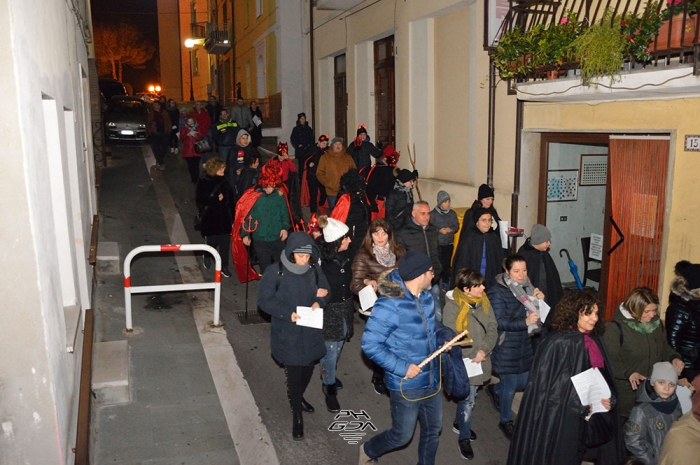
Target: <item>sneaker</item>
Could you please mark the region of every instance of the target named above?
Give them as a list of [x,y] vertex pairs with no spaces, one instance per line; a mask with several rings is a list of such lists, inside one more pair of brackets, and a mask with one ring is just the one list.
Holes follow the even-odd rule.
[[499,396],[495,392],[494,385],[492,384],[488,384],[485,389],[488,397],[489,397],[493,406],[496,411],[500,413],[500,400]]
[[231,277],[231,273],[229,269],[227,268],[222,268],[221,273],[223,276],[227,278]]
[[365,452],[364,448],[364,444],[360,444],[359,459],[359,465],[364,465],[373,463],[377,463],[377,459],[371,459]]
[[174,153],[174,151],[175,149],[171,147],[170,149],[170,153]]
[[211,268],[212,264],[212,257],[207,254],[203,256],[203,266],[206,270],[207,269]]
[[[452,429],[454,433],[459,434],[459,432],[460,432],[458,423],[455,421],[453,424]],[[477,437],[476,433],[472,430],[470,428],[470,435],[469,439],[470,441],[474,441],[478,438]]]
[[509,421],[504,423],[503,422],[499,422],[498,426],[501,431],[508,440],[511,440],[513,436],[514,432],[514,425],[513,421]]
[[379,380],[375,382],[373,380],[373,385],[375,393],[379,395],[388,395],[388,392],[386,386],[384,382],[380,380]]
[[466,439],[468,440],[465,440],[459,441],[459,448],[462,458],[469,460],[472,460],[474,457],[474,455],[470,440]]

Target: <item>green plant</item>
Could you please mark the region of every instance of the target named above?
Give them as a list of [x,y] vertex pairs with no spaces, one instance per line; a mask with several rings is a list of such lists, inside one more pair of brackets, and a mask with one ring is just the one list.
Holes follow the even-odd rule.
[[503,33],[496,48],[493,53],[494,63],[502,78],[510,78],[526,74],[534,68],[532,60],[525,57],[532,50],[531,34],[523,32],[520,28],[515,28]]
[[547,29],[543,30],[537,39],[537,50],[533,53],[537,56],[536,61],[540,66],[554,66],[558,69],[565,64],[576,61],[573,45],[574,41],[582,32],[582,26],[578,21],[577,13],[567,11],[558,24],[550,25]]
[[657,34],[662,23],[661,15],[658,11],[658,2],[652,0],[646,6],[641,16],[627,14],[620,23],[622,34],[625,39],[625,46],[624,55],[632,57],[638,63],[645,63],[651,61],[652,57],[648,51],[649,45]]
[[620,74],[623,62],[623,54],[625,50],[625,39],[622,35],[621,26],[619,17],[613,15],[612,11],[608,8],[599,23],[594,23],[584,30],[580,36],[575,39],[573,46],[580,64],[582,80],[587,81],[596,76],[608,76],[614,80],[616,76]]

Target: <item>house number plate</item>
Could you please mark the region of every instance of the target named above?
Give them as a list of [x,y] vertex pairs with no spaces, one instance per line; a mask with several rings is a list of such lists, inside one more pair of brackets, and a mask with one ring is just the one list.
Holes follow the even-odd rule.
[[700,152],[700,135],[685,135],[685,144],[684,151]]

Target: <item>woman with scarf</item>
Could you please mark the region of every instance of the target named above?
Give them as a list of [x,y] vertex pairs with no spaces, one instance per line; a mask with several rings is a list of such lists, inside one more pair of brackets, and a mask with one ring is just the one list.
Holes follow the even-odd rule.
[[320,363],[322,383],[322,390],[325,396],[327,410],[332,413],[339,413],[340,405],[337,399],[337,390],[342,388],[342,384],[336,376],[337,364],[345,341],[349,340],[353,334],[353,323],[354,309],[353,296],[350,288],[352,255],[348,251],[351,240],[348,226],[342,222],[323,215],[318,220],[318,225],[322,230],[322,235],[316,239],[318,245],[321,252],[322,269],[329,282],[331,301],[324,307],[323,323],[326,351],[326,355],[322,358]]
[[[389,271],[398,267],[399,260],[406,251],[395,241],[392,228],[389,222],[383,218],[378,218],[370,222],[367,232],[352,262],[352,279],[350,285],[351,291],[357,295],[365,286],[370,286],[377,292],[377,281],[382,273]],[[372,381],[376,394],[388,394],[384,381],[384,372],[378,365],[370,361],[373,371]],[[372,313],[370,308],[366,311],[359,310],[361,314],[368,316]]]
[[471,430],[472,416],[477,388],[491,379],[491,354],[496,343],[498,332],[498,325],[488,298],[485,294],[484,276],[479,272],[469,269],[460,269],[456,274],[456,284],[454,289],[446,293],[446,301],[443,311],[443,324],[459,333],[468,328],[473,343],[462,347],[462,356],[469,359],[471,364],[480,364],[483,374],[469,377],[470,393],[466,399],[459,400],[453,430],[459,434],[458,444],[461,455],[464,459],[472,460],[474,456],[471,441],[476,440],[476,434]]
[[309,307],[313,310],[324,308],[329,301],[329,284],[324,273],[317,265],[319,251],[310,236],[304,232],[294,232],[288,237],[285,249],[281,254],[279,265],[273,264],[266,269],[259,284],[257,300],[260,308],[271,316],[271,348],[273,357],[279,364],[284,365],[287,382],[287,390],[293,414],[292,438],[297,441],[304,438],[302,411],[311,413],[315,409],[302,397],[312,377],[315,363],[324,356],[326,351],[323,330],[297,324],[302,317],[297,313],[298,307]]
[[182,157],[186,160],[192,184],[196,184],[199,178],[199,164],[201,159],[201,155],[195,151],[195,143],[205,137],[205,133],[200,132],[198,123],[193,116],[187,116],[183,126],[180,130],[180,139],[183,145]]
[[386,218],[391,224],[392,228],[396,231],[403,226],[408,217],[409,219],[414,204],[412,190],[418,175],[417,170],[411,171],[404,169],[399,170],[395,168],[394,173],[396,178],[393,190],[388,195],[385,202]]
[[[608,357],[602,339],[604,328],[604,313],[601,299],[595,291],[588,289],[568,292],[560,302],[551,325],[552,331],[539,345],[519,409],[518,420],[508,458],[507,465],[580,465],[583,459],[600,464],[615,465],[622,462],[626,455],[619,421],[616,392],[611,361]],[[612,396],[599,400],[605,410],[586,418],[591,413],[591,405],[583,405],[570,378],[591,368],[599,369],[609,388]]]
[[679,354],[669,346],[663,325],[658,314],[659,298],[649,287],[640,287],[633,290],[624,302],[620,304],[605,332],[604,341],[612,363],[612,369],[615,376],[615,382],[620,399],[620,415],[626,419],[635,403],[637,389],[644,380],[651,375],[654,363],[662,361],[670,361],[680,375],[685,366]]
[[493,370],[498,373],[500,381],[497,385],[489,384],[485,390],[500,413],[499,428],[508,439],[513,438],[514,424],[511,418],[512,401],[516,390],[525,389],[533,359],[533,351],[530,336],[538,331],[542,324],[539,318],[539,300],[544,300],[544,294],[538,289],[533,287],[527,276],[526,260],[520,255],[510,255],[502,262],[505,272],[497,275],[493,286],[489,287],[487,294],[493,308],[498,325],[498,341],[492,355]]

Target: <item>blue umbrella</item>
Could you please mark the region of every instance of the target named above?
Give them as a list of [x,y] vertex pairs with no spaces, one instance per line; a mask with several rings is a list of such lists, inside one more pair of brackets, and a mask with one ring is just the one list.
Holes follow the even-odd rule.
[[577,266],[571,258],[567,249],[561,249],[559,253],[561,258],[565,253],[568,260],[570,271],[574,277],[577,287],[580,290],[584,288],[578,274],[578,270]]

